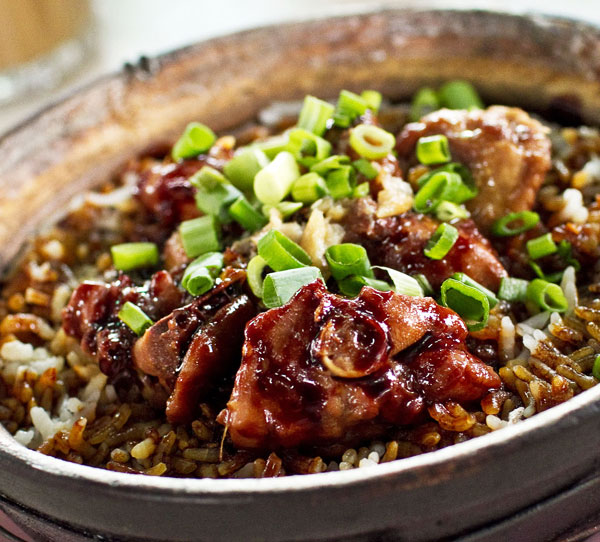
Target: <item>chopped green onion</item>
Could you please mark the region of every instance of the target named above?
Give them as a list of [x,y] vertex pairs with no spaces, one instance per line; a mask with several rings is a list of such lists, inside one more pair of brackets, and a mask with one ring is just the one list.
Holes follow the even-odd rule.
[[114,267],[119,270],[123,271],[127,271],[138,268],[147,267],[151,267],[157,265],[159,260],[159,254],[157,245],[149,242],[138,242],[136,243],[127,243],[115,245],[111,247],[111,254]]
[[240,191],[227,180],[224,175],[215,169],[209,166],[204,166],[188,180],[197,190],[195,198],[197,207],[205,214],[217,216],[222,223],[229,222],[229,216],[227,212],[227,207],[234,201],[242,195]]
[[475,331],[483,329],[487,325],[490,310],[488,298],[483,291],[479,289],[459,281],[453,278],[448,278],[442,283],[441,290],[441,301],[444,306],[448,307],[458,313],[465,322],[470,331]]
[[419,212],[427,213],[435,210],[440,203],[458,192],[457,185],[463,184],[459,174],[443,171],[441,171],[430,177],[428,181],[421,187],[415,196],[414,201],[414,208]]
[[282,151],[277,155],[273,161],[256,174],[254,182],[254,189],[256,196],[262,203],[274,205],[278,203],[286,197],[290,191],[292,185],[295,180],[301,176],[295,158],[290,152]]
[[370,193],[370,186],[368,182],[365,182],[358,185],[353,189],[352,193],[352,197],[355,198],[359,198],[368,196]]
[[433,288],[430,283],[427,277],[423,274],[416,274],[412,276],[419,284],[423,292],[424,296],[433,296],[434,292]]
[[339,199],[351,196],[355,182],[354,174],[354,170],[351,166],[347,165],[332,171],[326,176],[326,184],[329,194],[335,199]]
[[203,294],[212,288],[219,273],[223,267],[224,262],[222,254],[217,252],[210,252],[202,255],[188,265],[182,277],[181,285],[191,294],[195,296]]
[[411,121],[416,122],[426,115],[441,108],[441,106],[436,91],[428,87],[422,87],[414,96],[411,104],[410,117]]
[[594,361],[592,369],[592,376],[598,380],[600,381],[600,355],[597,355]]
[[214,132],[208,127],[200,123],[194,122],[188,124],[183,134],[174,145],[172,149],[172,156],[173,160],[192,158],[210,149],[216,139]]
[[282,306],[292,298],[300,288],[313,282],[318,279],[323,280],[320,270],[316,267],[305,267],[300,269],[290,269],[278,272],[270,273],[265,277],[263,285],[263,302],[266,307],[270,308]]
[[492,226],[492,233],[497,236],[503,237],[510,236],[515,236],[531,229],[537,225],[540,219],[538,213],[530,211],[523,211],[519,212],[510,213],[494,222]]
[[474,280],[470,277],[464,273],[460,272],[456,272],[449,278],[451,278],[469,286],[476,288],[482,292],[486,295],[489,305],[490,309],[496,306],[498,302],[498,298],[493,292]]
[[577,259],[573,257],[572,250],[572,246],[570,242],[564,239],[559,242],[557,246],[557,251],[563,261],[568,265],[572,265],[575,269],[575,271],[579,271],[581,268],[581,264]]
[[253,189],[253,185],[255,176],[261,169],[268,165],[269,160],[264,152],[257,148],[246,148],[237,152],[230,161],[226,163],[223,169],[225,175],[231,182],[235,186],[242,191],[249,192]]
[[564,294],[560,286],[541,279],[534,279],[529,283],[526,294],[527,300],[533,303],[543,311],[564,312],[568,309],[568,303]]
[[367,109],[367,102],[360,96],[352,92],[346,90],[342,90],[339,95],[334,115],[334,124],[345,129],[358,117],[364,114]]
[[139,336],[143,334],[146,329],[153,325],[154,321],[146,315],[143,310],[133,303],[128,301],[123,306],[118,313],[118,318],[122,321],[135,333]]
[[339,281],[350,275],[359,275],[369,277],[373,277],[369,260],[365,248],[360,245],[348,243],[330,246],[325,252],[325,257],[329,265],[332,276]]
[[262,210],[263,215],[268,218],[272,209],[277,209],[281,215],[282,219],[288,218],[302,208],[303,204],[300,202],[295,202],[283,201],[275,205],[263,205]]
[[310,172],[298,178],[292,185],[291,193],[294,200],[303,203],[311,203],[321,198],[327,194],[328,190],[324,179],[319,174],[312,172]]
[[450,162],[451,158],[448,140],[445,135],[422,136],[417,142],[416,151],[417,158],[421,164],[428,165]]
[[352,164],[356,171],[363,175],[363,176],[369,180],[372,180],[376,178],[379,172],[377,168],[369,161],[363,158],[362,158],[353,162]]
[[228,211],[230,217],[240,224],[245,230],[252,232],[262,228],[267,222],[264,216],[253,207],[246,198],[246,197],[242,195],[232,203]]
[[382,101],[382,95],[380,92],[373,90],[365,90],[361,92],[361,97],[367,104],[368,109],[370,109],[375,113],[377,113],[381,105]]
[[526,246],[529,257],[535,260],[554,253],[557,252],[557,246],[553,240],[550,232],[534,239],[527,241]]
[[525,302],[527,290],[529,283],[527,280],[509,277],[503,277],[501,281],[499,290],[498,291],[498,297],[499,299],[511,302]]
[[456,219],[464,219],[469,217],[469,213],[462,205],[458,205],[452,202],[446,201],[441,201],[438,205],[435,210],[435,214],[437,219],[444,222],[448,222],[452,221]]
[[529,261],[528,263],[538,278],[551,282],[557,283],[557,282],[561,281],[564,271],[560,271],[548,274],[544,273],[540,265],[533,261]]
[[345,155],[333,155],[320,162],[315,164],[310,167],[310,171],[318,174],[324,178],[330,172],[350,163],[349,157]]
[[390,291],[394,289],[391,285],[384,281],[368,277],[356,275],[352,275],[345,278],[338,282],[338,288],[342,294],[351,297],[356,297],[360,292],[364,286],[368,286],[380,291]]
[[320,162],[331,155],[331,143],[328,141],[304,129],[297,128],[289,131],[289,142],[286,149],[294,155],[297,161],[305,167],[309,167]]
[[219,236],[220,232],[220,226],[215,216],[208,215],[194,219],[185,221],[181,223],[179,229],[183,246],[187,256],[193,258],[205,253],[219,250],[220,246]]
[[350,130],[349,144],[361,156],[368,159],[378,159],[383,158],[389,154],[393,149],[395,144],[395,137],[390,133],[374,125],[360,124]]
[[272,160],[282,151],[286,149],[289,142],[288,135],[286,133],[270,137],[264,140],[258,141],[252,144],[252,147],[261,151],[265,154],[268,159]]
[[456,80],[445,83],[439,90],[438,95],[442,106],[452,109],[470,109],[474,108],[483,109],[483,104],[476,90],[471,83],[461,80]]
[[259,240],[257,245],[258,253],[274,271],[281,271],[295,268],[299,268],[312,265],[312,261],[306,252],[297,244],[280,232],[276,230],[271,230]]
[[391,268],[380,266],[373,266],[372,269],[378,269],[387,272],[392,282],[395,292],[400,294],[417,297],[423,297],[424,293],[420,283],[415,278]]
[[440,260],[444,258],[453,247],[459,236],[458,230],[453,226],[446,223],[441,223],[427,243],[424,250],[424,254],[428,257],[435,260]]
[[263,297],[263,274],[264,270],[267,266],[267,262],[262,257],[257,255],[250,260],[247,266],[247,271],[246,269],[248,285],[256,297],[261,298]]
[[474,198],[478,193],[478,188],[472,175],[469,169],[460,163],[452,162],[436,169],[420,177],[417,181],[419,187],[423,186],[434,176],[441,172],[456,174],[460,177],[461,183],[453,182],[449,188],[451,188],[446,199],[455,203],[459,204]]
[[319,136],[323,134],[327,128],[328,121],[333,115],[335,108],[330,104],[313,96],[307,95],[304,100],[302,108],[299,116],[298,127],[309,131]]

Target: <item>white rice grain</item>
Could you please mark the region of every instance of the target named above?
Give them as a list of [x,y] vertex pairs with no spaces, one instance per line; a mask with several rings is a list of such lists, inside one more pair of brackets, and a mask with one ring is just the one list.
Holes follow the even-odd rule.
[[583,201],[583,196],[580,190],[573,188],[568,188],[563,192],[562,197],[564,205],[561,210],[554,215],[554,218],[560,222],[571,222],[579,224],[583,224],[588,220],[589,212]]
[[500,337],[500,355],[504,361],[512,359],[515,357],[515,327],[510,317],[506,316],[501,318]]
[[574,266],[568,266],[564,273],[560,285],[566,298],[568,305],[567,314],[572,314],[575,308],[578,304],[578,296],[576,282],[576,274]]

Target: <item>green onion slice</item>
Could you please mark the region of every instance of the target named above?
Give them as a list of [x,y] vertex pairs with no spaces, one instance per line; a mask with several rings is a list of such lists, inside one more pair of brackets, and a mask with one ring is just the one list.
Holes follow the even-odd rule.
[[488,300],[490,309],[496,306],[498,302],[498,298],[493,292],[474,280],[470,277],[464,273],[460,272],[456,272],[449,278],[451,278],[469,286],[476,288],[485,294]]
[[499,299],[511,302],[525,302],[527,290],[529,283],[529,281],[523,279],[508,277],[503,277],[500,284],[500,287],[498,291],[498,297]]
[[201,123],[193,122],[188,124],[183,134],[174,145],[172,149],[172,158],[176,161],[180,159],[192,158],[209,150],[215,142],[216,137],[213,131],[208,127]]
[[382,94],[378,91],[368,89],[370,90],[363,90],[361,93],[361,97],[367,104],[368,109],[371,109],[374,113],[378,112],[382,102]]
[[140,307],[128,301],[123,306],[118,313],[118,318],[126,324],[132,331],[138,335],[142,335],[147,328],[153,325],[153,320],[148,317]]
[[220,246],[219,235],[220,237],[220,226],[218,220],[212,214],[194,219],[185,221],[181,223],[179,229],[183,246],[187,256],[193,258],[205,253],[219,250]]
[[217,252],[210,252],[202,255],[189,264],[184,273],[180,284],[192,295],[200,295],[211,289],[214,284],[216,278],[223,267],[224,262],[222,253]]
[[264,153],[269,160],[273,160],[280,152],[286,149],[289,143],[288,134],[284,133],[270,137],[264,140],[259,141],[252,143],[252,148],[259,150]]
[[342,90],[339,95],[334,115],[334,124],[341,127],[346,128],[358,117],[366,112],[368,106],[366,100],[360,96],[352,92],[346,90]]
[[445,83],[439,90],[438,95],[442,106],[452,109],[483,109],[483,104],[476,90],[471,83],[463,80],[456,80]]
[[459,233],[455,227],[446,223],[441,223],[427,243],[424,250],[424,254],[428,257],[435,260],[440,260],[444,258],[452,248],[458,239]]
[[420,283],[415,278],[394,269],[382,266],[373,266],[372,269],[378,269],[387,272],[392,282],[394,291],[400,294],[417,297],[424,297],[424,292]]
[[262,203],[274,205],[278,203],[288,195],[295,180],[301,176],[295,159],[293,155],[286,151],[282,151],[277,155],[273,161],[256,174],[254,182],[254,189],[256,196]]
[[138,268],[148,267],[152,267],[158,264],[159,258],[158,248],[156,244],[148,242],[138,242],[136,243],[126,243],[115,245],[111,247],[111,254],[114,267],[119,270],[123,271],[127,271]]
[[275,205],[263,205],[262,210],[263,215],[268,218],[272,209],[274,208],[278,210],[282,218],[284,219],[289,217],[295,213],[303,207],[303,204],[300,202],[283,201]]
[[360,245],[348,243],[330,246],[325,252],[325,256],[329,266],[332,276],[339,281],[350,275],[359,275],[367,277],[373,277],[369,260],[365,248]]
[[450,162],[451,158],[448,139],[445,135],[422,136],[417,142],[416,151],[417,158],[421,164],[428,165]]
[[328,173],[350,163],[350,158],[345,155],[332,155],[318,163],[315,164],[310,167],[310,171],[318,174],[323,177],[326,177]]
[[339,199],[351,196],[355,185],[355,176],[354,169],[348,165],[343,165],[329,173],[326,178],[326,185],[329,195],[335,199]]
[[394,289],[391,285],[384,281],[368,277],[356,275],[352,275],[345,278],[338,282],[338,288],[342,294],[351,297],[357,297],[364,286],[368,286],[380,291],[390,291]]
[[592,369],[592,376],[598,380],[600,381],[600,355],[597,355],[594,361]]
[[264,270],[267,266],[267,262],[262,257],[257,255],[250,260],[247,267],[247,278],[248,284],[256,297],[261,298],[263,297],[263,274]]
[[501,237],[514,236],[522,233],[531,229],[537,225],[540,219],[538,213],[530,211],[523,211],[519,212],[510,213],[496,221],[492,226],[492,233],[497,236]]
[[458,313],[465,322],[470,331],[475,331],[483,329],[487,324],[489,317],[489,302],[488,298],[482,290],[459,281],[453,278],[449,278],[442,283],[441,290],[441,301],[444,306],[448,307]]
[[227,223],[230,219],[226,208],[234,201],[242,195],[240,191],[227,180],[224,175],[215,169],[209,166],[203,166],[200,170],[189,179],[190,183],[195,186],[197,190],[195,198],[197,207],[205,214],[217,216],[222,223]]
[[423,274],[416,274],[412,276],[419,284],[423,292],[424,296],[434,296],[434,291],[427,277]]
[[292,197],[295,201],[305,203],[311,203],[325,196],[328,191],[325,181],[321,176],[314,172],[310,172],[298,178],[293,184],[291,190]]
[[274,271],[282,271],[290,269],[312,266],[312,261],[306,252],[297,244],[280,232],[276,230],[271,230],[259,240],[257,245],[258,253]]
[[245,192],[252,192],[254,180],[256,174],[262,169],[268,165],[269,160],[264,152],[257,148],[246,148],[238,151],[230,161],[226,163],[223,169],[224,174],[231,182],[235,186],[239,189]]
[[539,237],[527,241],[526,246],[529,257],[534,260],[555,253],[558,249],[556,244],[553,240],[550,232]]
[[299,116],[298,127],[309,131],[319,136],[323,134],[327,128],[328,121],[333,115],[335,108],[330,104],[313,96],[307,95],[304,100],[302,108]]
[[229,216],[241,225],[246,230],[252,232],[262,228],[267,222],[264,216],[253,207],[246,198],[246,197],[242,195],[232,203],[228,210]]
[[358,185],[353,189],[352,193],[352,197],[354,198],[367,197],[370,193],[370,186],[368,182],[365,182]]
[[527,300],[539,307],[542,311],[565,312],[568,308],[568,303],[562,289],[557,285],[541,279],[534,279],[529,283],[526,294]]
[[363,176],[369,180],[372,180],[376,178],[379,172],[377,168],[369,161],[363,158],[353,161],[352,164],[356,171],[363,175]]
[[444,222],[449,222],[460,219],[464,219],[469,217],[469,212],[461,205],[452,202],[446,201],[441,201],[437,206],[435,210],[435,214],[437,219]]
[[416,122],[426,115],[441,108],[441,105],[436,91],[429,87],[423,87],[415,94],[411,103],[410,118],[411,121]]
[[297,128],[290,131],[288,135],[290,141],[285,149],[293,154],[298,162],[305,167],[309,167],[320,162],[331,155],[331,143],[328,141],[304,129]]
[[298,269],[290,269],[278,272],[270,273],[265,277],[263,285],[263,302],[267,308],[272,308],[282,306],[290,300],[297,292],[301,287],[311,283],[318,279],[322,281],[323,279],[319,269],[311,266]]
[[374,125],[360,124],[350,130],[349,144],[362,157],[372,160],[384,158],[393,150],[395,143],[395,137],[390,133]]
[[446,199],[459,204],[475,197],[478,193],[478,189],[473,176],[470,170],[462,164],[456,162],[452,162],[433,170],[419,178],[417,183],[420,188],[432,177],[441,172],[445,172],[457,174],[460,178],[463,184],[456,183],[452,185],[452,191],[449,192]]

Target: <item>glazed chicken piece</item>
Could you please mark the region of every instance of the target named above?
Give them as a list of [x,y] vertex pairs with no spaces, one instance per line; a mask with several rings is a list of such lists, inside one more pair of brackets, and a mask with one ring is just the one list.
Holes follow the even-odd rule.
[[459,238],[445,257],[440,260],[433,260],[424,255],[425,245],[439,226],[439,222],[430,216],[409,212],[396,216],[385,218],[376,218],[376,202],[367,198],[362,198],[355,201],[346,216],[344,225],[346,229],[345,241],[364,245],[372,264],[389,267],[410,274],[422,273],[426,276],[434,288],[438,288],[444,280],[456,272],[462,272],[486,287],[496,291],[500,284],[502,277],[508,276],[495,251],[488,240],[481,235],[472,220],[461,220],[453,225],[459,230]]
[[462,404],[481,399],[489,390],[500,386],[500,379],[494,371],[467,351],[465,345],[467,330],[462,320],[451,310],[439,306],[430,298],[415,298],[365,287],[358,298],[351,300],[329,293],[319,280],[301,288],[288,304],[259,315],[247,324],[241,364],[227,408],[219,416],[219,421],[226,426],[234,443],[241,448],[269,450],[302,446],[324,447],[337,442],[352,444],[362,439],[379,437],[392,426],[411,424],[424,416],[427,406],[451,400]]
[[416,143],[420,137],[440,134],[447,135],[453,160],[462,163],[471,170],[480,193],[467,204],[477,225],[487,231],[493,222],[511,212],[532,209],[537,192],[551,164],[551,144],[548,136],[549,130],[522,110],[503,106],[492,106],[485,110],[468,111],[443,109],[425,116],[420,122],[408,124],[397,138],[397,149],[399,157],[409,161],[414,155]]

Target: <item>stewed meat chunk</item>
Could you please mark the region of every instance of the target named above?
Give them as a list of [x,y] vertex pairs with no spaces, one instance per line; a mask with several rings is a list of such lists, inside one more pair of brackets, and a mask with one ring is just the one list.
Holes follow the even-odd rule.
[[396,216],[385,218],[377,218],[375,201],[365,198],[356,201],[345,219],[344,225],[346,229],[345,241],[363,245],[367,251],[372,264],[385,266],[410,274],[422,273],[426,276],[434,288],[438,288],[444,280],[456,272],[463,272],[484,286],[496,290],[499,286],[501,279],[508,274],[500,262],[495,251],[488,240],[480,234],[472,220],[462,220],[453,225],[459,230],[458,240],[442,260],[434,260],[423,254],[427,243],[440,223],[430,216],[409,212]]
[[467,331],[464,323],[453,311],[439,306],[431,298],[416,298],[364,288],[358,298],[351,300],[329,293],[319,280],[301,289],[288,304],[258,315],[247,325],[241,363],[227,408],[219,416],[237,446],[264,450],[306,446],[318,447],[341,442],[349,443],[382,435],[390,426],[411,424],[424,416],[427,405],[450,400],[463,403],[479,399],[490,390],[500,386],[500,379],[494,371],[467,351],[465,345]]
[[398,156],[408,160],[412,157],[419,137],[442,134],[448,137],[453,160],[463,163],[471,170],[479,189],[479,195],[466,204],[476,223],[485,230],[497,219],[511,212],[532,209],[537,192],[551,164],[551,144],[548,136],[549,130],[522,110],[503,106],[492,106],[485,110],[468,111],[443,109],[425,116],[420,122],[408,124],[397,139]]

